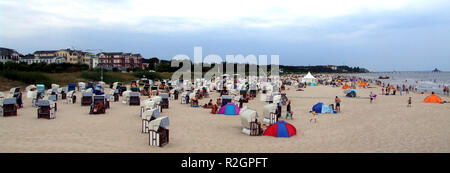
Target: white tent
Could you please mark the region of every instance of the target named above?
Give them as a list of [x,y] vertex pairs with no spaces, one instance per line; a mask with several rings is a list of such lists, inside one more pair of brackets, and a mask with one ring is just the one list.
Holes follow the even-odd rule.
[[309,73],[302,78],[302,83],[317,83],[317,79],[309,72],[307,72]]

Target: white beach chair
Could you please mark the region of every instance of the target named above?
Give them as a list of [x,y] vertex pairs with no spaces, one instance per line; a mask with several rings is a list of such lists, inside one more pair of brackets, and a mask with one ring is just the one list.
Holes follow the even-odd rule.
[[73,90],[67,93],[67,100],[66,98],[67,104],[74,104],[75,91]]
[[78,85],[78,91],[84,91],[86,87],[86,83],[82,82],[79,82]]
[[169,118],[167,117],[159,117],[149,122],[148,126],[149,130],[149,145],[161,147],[169,143],[169,132],[168,128],[169,124]]
[[241,110],[240,114],[241,120],[242,127],[243,125],[242,133],[252,136],[257,136],[262,134],[262,130],[259,123],[257,121],[258,115],[256,111],[246,107],[245,107]]
[[[0,92],[0,109],[2,105],[3,107],[3,102],[5,98],[5,96],[3,92]],[[1,115],[3,116],[3,112],[0,114]],[[3,111],[3,109],[1,110]]]
[[122,94],[123,97],[122,102],[124,104],[129,104],[130,99],[130,95],[131,91],[124,91]]
[[149,131],[149,122],[150,122],[159,117],[160,113],[158,109],[152,109],[144,111],[141,117],[142,119],[142,133],[148,133]]
[[278,119],[276,113],[277,105],[272,103],[273,104],[268,104],[264,106],[263,118],[262,122],[271,125],[275,123]]

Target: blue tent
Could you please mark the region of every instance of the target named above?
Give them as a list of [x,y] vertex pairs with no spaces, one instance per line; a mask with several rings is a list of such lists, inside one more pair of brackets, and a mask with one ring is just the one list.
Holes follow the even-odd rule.
[[228,103],[228,104],[220,108],[219,112],[218,113],[218,114],[233,115],[239,115],[240,110],[239,107],[232,103]]
[[356,92],[354,91],[349,92],[347,95],[346,93],[346,97],[356,97]]
[[321,102],[318,103],[312,107],[312,111],[314,111],[316,113],[336,113],[336,111],[334,110],[332,105],[325,105]]

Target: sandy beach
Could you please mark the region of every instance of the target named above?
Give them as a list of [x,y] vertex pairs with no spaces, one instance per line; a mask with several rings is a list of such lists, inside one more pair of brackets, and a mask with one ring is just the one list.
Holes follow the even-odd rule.
[[[170,108],[163,110],[162,116],[168,116],[170,120],[170,143],[162,148],[148,145],[148,134],[141,133],[140,107],[124,105],[120,102],[111,102],[111,107],[106,114],[98,115],[88,115],[89,107],[80,105],[81,92],[77,92],[77,103],[72,105],[66,104],[65,100],[58,101],[58,109],[55,120],[37,119],[36,108],[31,107],[31,100],[27,99],[24,92],[24,108],[18,110],[18,117],[0,117],[0,152],[36,152],[40,153],[55,152],[111,152],[166,153],[177,152],[186,153],[209,152],[229,152],[274,153],[331,152],[335,153],[352,152],[450,152],[450,104],[437,104],[423,103],[424,98],[429,94],[418,94],[414,93],[392,96],[381,95],[381,88],[358,89],[358,98],[347,98],[340,88],[336,88],[329,86],[320,86],[308,87],[301,91],[296,91],[292,86],[288,86],[285,91],[292,102],[294,120],[285,120],[297,128],[297,135],[287,138],[277,138],[269,136],[247,136],[241,132],[241,125],[240,116],[231,116],[219,114],[210,114],[210,109],[194,108],[184,104],[180,104],[180,100],[170,100]],[[335,95],[342,99],[340,114],[322,114],[318,116],[318,123],[309,123],[311,107],[318,102],[333,104]],[[259,100],[260,93],[257,98],[243,105],[257,110],[261,118],[265,102]],[[378,95],[375,101],[370,105],[368,97],[371,90]],[[407,108],[407,100],[410,95],[413,100],[411,108]],[[209,97],[215,100],[218,96],[218,92],[212,92]],[[209,98],[200,99],[201,104],[208,102]],[[444,100],[450,101],[449,96],[440,96]],[[280,120],[284,120],[286,107],[283,107],[283,116]],[[141,95],[141,101],[147,98]]]

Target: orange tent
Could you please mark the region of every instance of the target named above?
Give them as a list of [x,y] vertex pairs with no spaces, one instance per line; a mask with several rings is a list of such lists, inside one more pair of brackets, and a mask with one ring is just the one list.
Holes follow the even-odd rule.
[[358,86],[363,87],[367,87],[367,84],[363,82]]
[[424,99],[424,102],[427,103],[442,103],[442,102],[441,98],[435,95],[436,94],[432,94],[430,95]]
[[343,86],[342,89],[346,89],[350,88],[350,86],[346,84],[346,85]]

